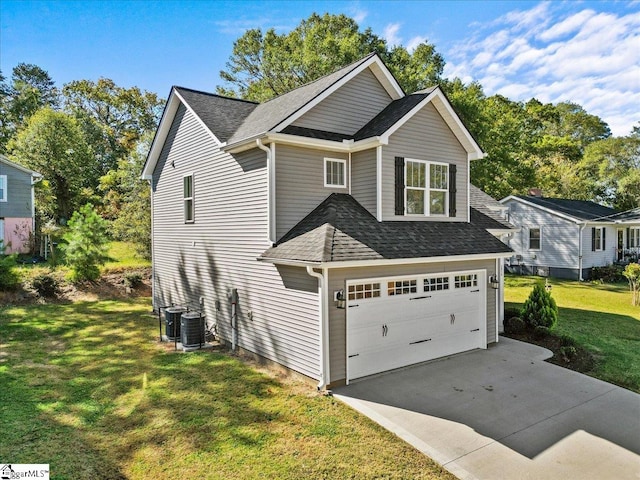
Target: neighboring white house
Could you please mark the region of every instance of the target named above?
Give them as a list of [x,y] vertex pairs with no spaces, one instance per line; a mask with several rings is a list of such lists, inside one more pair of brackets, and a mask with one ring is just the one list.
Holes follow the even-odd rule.
[[590,278],[591,268],[610,265],[616,262],[622,263],[631,259],[637,259],[640,248],[640,208],[624,212],[617,212],[611,208],[587,201],[543,197],[538,195],[510,196],[499,201],[508,208],[508,218],[511,223],[520,228],[520,232],[511,237],[507,244],[514,250],[514,255],[507,262],[507,270],[513,273],[536,274],[561,278],[578,279],[582,280]]
[[487,217],[469,207],[469,163],[485,156],[438,87],[406,95],[378,55],[371,55],[295,90],[261,104],[176,87],[172,89],[142,174],[152,187],[153,304],[156,309],[172,303],[186,304],[203,311],[225,342],[280,364],[318,381],[318,388],[344,383],[360,377],[480,347],[499,341],[502,279],[501,260],[513,252],[475,219]]
[[27,253],[31,236],[35,226],[34,184],[43,177],[40,174],[10,161],[6,156],[0,154],[0,239],[5,247],[5,253]]

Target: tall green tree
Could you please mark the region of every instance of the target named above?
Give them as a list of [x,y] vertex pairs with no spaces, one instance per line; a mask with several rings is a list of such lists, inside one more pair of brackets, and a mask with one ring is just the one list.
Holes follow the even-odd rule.
[[262,102],[310,82],[374,52],[379,54],[404,88],[410,92],[438,83],[444,67],[444,60],[432,44],[422,43],[410,54],[402,45],[389,48],[385,40],[372,32],[369,28],[362,31],[354,20],[344,15],[318,14],[314,13],[289,33],[277,34],[273,28],[263,33],[261,29],[251,29],[234,42],[233,49],[225,70],[220,72],[220,76],[229,85],[216,88],[220,94]]
[[19,163],[42,174],[46,181],[36,187],[36,203],[45,219],[52,219],[57,223],[63,223],[70,218],[71,214],[82,202],[82,189],[87,187],[86,172],[94,168],[91,151],[75,118],[67,114],[47,108],[43,108],[34,114],[10,145],[11,156]]
[[136,87],[124,88],[117,85],[111,79],[101,78],[96,82],[88,80],[73,81],[64,85],[62,91],[65,110],[76,118],[85,135],[86,140],[92,147],[96,160],[96,169],[92,172],[86,172],[93,175],[91,183],[96,188],[100,178],[110,170],[117,168],[118,160],[126,157],[134,149],[137,142],[145,132],[155,130],[164,102],[154,93],[143,91]]
[[69,222],[69,229],[63,238],[68,243],[64,246],[65,258],[71,269],[69,277],[70,281],[94,280],[98,278],[100,274],[99,266],[105,263],[108,259],[108,249],[107,222],[98,215],[92,205],[88,203],[75,212]]
[[57,107],[59,99],[59,93],[50,75],[42,68],[33,64],[20,63],[12,69],[11,83],[7,83],[4,77],[0,75],[0,152],[4,153],[10,139],[25,126],[31,116],[44,107]]

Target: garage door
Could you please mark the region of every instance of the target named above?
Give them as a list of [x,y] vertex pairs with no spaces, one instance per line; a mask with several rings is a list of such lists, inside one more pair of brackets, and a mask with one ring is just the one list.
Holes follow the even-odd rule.
[[467,271],[347,281],[347,376],[349,380],[477,348],[486,348],[486,274],[484,270]]

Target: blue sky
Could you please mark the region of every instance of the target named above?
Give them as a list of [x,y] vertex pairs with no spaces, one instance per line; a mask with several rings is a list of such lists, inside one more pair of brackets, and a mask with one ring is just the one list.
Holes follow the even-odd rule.
[[515,100],[527,100],[534,97],[544,102],[573,101],[607,122],[615,135],[627,135],[640,120],[640,0],[607,2],[595,1],[541,2],[519,1],[219,1],[27,1],[1,0],[0,5],[0,68],[7,77],[18,62],[34,63],[47,70],[59,86],[72,80],[106,77],[125,87],[136,86],[166,97],[174,84],[213,92],[220,81],[219,74],[231,52],[233,41],[249,28],[274,28],[279,32],[288,31],[313,12],[344,13],[356,19],[363,29],[369,27],[392,44],[401,44],[410,48],[425,40],[433,44],[446,60],[445,76],[480,81],[487,94],[499,93]]

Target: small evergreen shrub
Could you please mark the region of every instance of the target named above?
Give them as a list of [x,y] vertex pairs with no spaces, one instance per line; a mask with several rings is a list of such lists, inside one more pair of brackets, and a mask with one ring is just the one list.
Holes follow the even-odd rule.
[[134,272],[127,272],[124,276],[124,282],[125,286],[131,288],[135,288],[139,286],[142,282],[142,276],[140,273]]
[[0,290],[9,291],[17,289],[20,284],[20,277],[16,268],[17,264],[17,254],[8,255],[4,255],[5,247],[2,241],[0,241]]
[[526,325],[524,321],[519,317],[515,316],[508,318],[507,319],[505,315],[504,325],[505,333],[514,333],[512,334],[522,333],[526,329]]
[[108,249],[107,222],[99,216],[91,204],[87,204],[73,214],[68,223],[69,230],[63,237],[67,244],[64,248],[65,258],[71,269],[68,279],[74,282],[85,280],[96,280],[100,274],[99,266],[104,264],[108,259]]
[[521,314],[522,318],[529,328],[543,327],[551,331],[556,326],[558,318],[558,309],[555,301],[551,296],[550,292],[547,292],[542,284],[536,284],[524,305]]
[[60,286],[58,281],[54,277],[49,274],[40,274],[33,278],[31,282],[32,287],[37,293],[40,297],[47,298],[55,298],[59,295],[60,291]]
[[534,331],[535,335],[538,339],[541,339],[551,335],[551,329],[545,326],[539,325],[534,327]]

